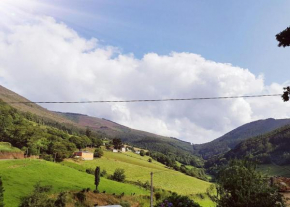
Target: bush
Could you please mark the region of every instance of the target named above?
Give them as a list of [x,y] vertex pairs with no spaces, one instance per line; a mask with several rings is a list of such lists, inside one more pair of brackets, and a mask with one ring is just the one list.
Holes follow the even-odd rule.
[[151,157],[150,159],[149,157],[148,162],[150,162],[151,164],[152,160]]
[[140,151],[140,156],[144,156],[145,155],[145,151],[143,150]]
[[107,175],[107,171],[105,169],[101,171],[100,176],[103,177]]
[[88,169],[86,169],[86,173],[94,175],[94,169],[90,168]]
[[155,205],[155,207],[202,207],[199,204],[191,200],[186,196],[182,196],[178,195],[175,193],[172,194],[172,195],[166,198],[161,202]]
[[86,191],[81,191],[75,194],[75,195],[78,200],[82,203],[86,200],[86,196],[84,192]]
[[100,148],[96,148],[98,149],[95,149],[94,153],[94,157],[95,157],[99,158],[103,156],[103,154],[104,154],[102,149]]
[[131,207],[130,203],[129,203],[126,201],[121,201],[120,205],[123,207]]
[[120,182],[124,182],[125,180],[125,176],[126,178],[125,174],[125,170],[123,169],[117,168],[112,176],[112,180],[113,180]]
[[50,186],[42,186],[38,183],[34,186],[34,190],[33,193],[25,197],[21,198],[21,202],[20,207],[36,207],[40,206],[47,207],[53,207],[55,206],[55,202],[53,199],[49,198],[47,194],[51,191],[52,187]]

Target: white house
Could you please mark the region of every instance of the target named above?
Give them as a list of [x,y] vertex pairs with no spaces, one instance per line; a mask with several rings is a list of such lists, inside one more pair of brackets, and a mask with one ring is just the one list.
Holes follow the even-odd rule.
[[121,152],[126,152],[126,148],[124,147],[122,147],[121,150]]
[[118,152],[118,150],[116,149],[111,150],[114,152]]

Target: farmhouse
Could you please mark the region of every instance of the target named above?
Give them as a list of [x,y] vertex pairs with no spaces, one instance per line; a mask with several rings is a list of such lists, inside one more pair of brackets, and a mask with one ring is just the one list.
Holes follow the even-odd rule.
[[75,152],[74,155],[74,156],[78,158],[82,158],[84,160],[93,160],[94,156],[94,154],[90,152],[86,151],[77,151],[79,152]]

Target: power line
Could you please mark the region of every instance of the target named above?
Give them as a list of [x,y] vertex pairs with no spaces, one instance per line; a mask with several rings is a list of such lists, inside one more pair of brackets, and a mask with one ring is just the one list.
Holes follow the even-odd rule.
[[27,104],[31,103],[40,104],[81,104],[100,103],[119,103],[138,102],[159,102],[178,101],[189,101],[204,100],[208,100],[227,99],[248,98],[252,98],[271,97],[280,96],[283,94],[269,94],[267,95],[253,95],[233,96],[229,96],[211,97],[207,97],[187,98],[181,98],[161,99],[146,99],[126,100],[108,100],[100,101],[102,100],[92,101],[15,101],[7,102],[5,103],[16,104]]

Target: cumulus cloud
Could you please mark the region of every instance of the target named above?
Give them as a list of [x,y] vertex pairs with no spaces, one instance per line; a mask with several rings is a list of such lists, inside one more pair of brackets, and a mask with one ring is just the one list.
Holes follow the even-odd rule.
[[[255,76],[249,70],[223,63],[219,63],[208,60],[197,54],[173,52],[163,56],[153,53],[145,54],[142,59],[135,58],[133,54],[121,54],[117,48],[100,44],[97,39],[85,39],[81,37],[72,29],[50,17],[43,17],[30,15],[25,20],[19,15],[6,17],[5,25],[0,23],[0,84],[34,101],[68,101],[101,100],[151,99],[225,96],[275,93],[281,93],[282,85],[275,83],[268,86],[264,85],[262,76]],[[175,102],[133,103],[66,105],[42,105],[51,110],[82,113],[98,117],[103,117],[128,126],[162,135],[175,137],[195,143],[207,142],[240,125],[258,119],[273,117],[278,118],[285,118],[289,117],[290,106],[277,98],[251,99],[210,100]]]

